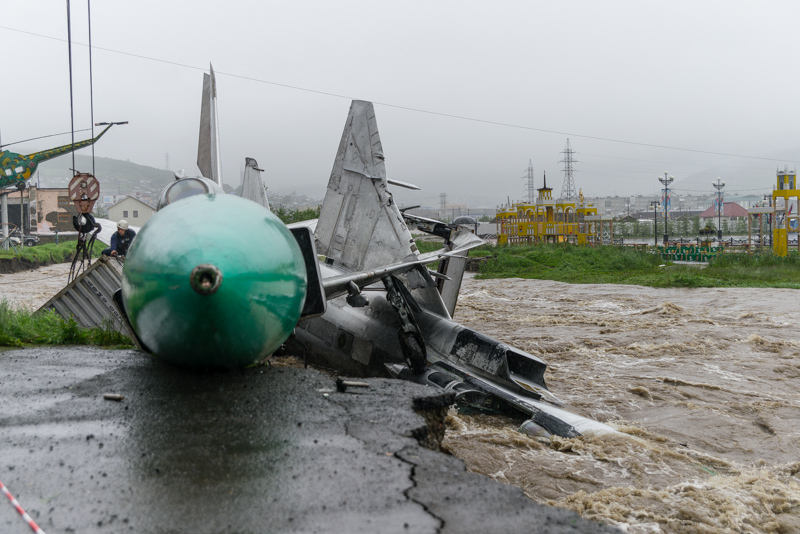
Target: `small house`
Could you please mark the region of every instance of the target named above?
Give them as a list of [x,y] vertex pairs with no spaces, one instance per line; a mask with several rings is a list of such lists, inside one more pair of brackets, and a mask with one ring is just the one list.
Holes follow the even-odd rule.
[[127,196],[108,209],[108,218],[115,222],[124,219],[131,225],[141,227],[153,216],[156,210],[152,207],[144,202],[132,196]]

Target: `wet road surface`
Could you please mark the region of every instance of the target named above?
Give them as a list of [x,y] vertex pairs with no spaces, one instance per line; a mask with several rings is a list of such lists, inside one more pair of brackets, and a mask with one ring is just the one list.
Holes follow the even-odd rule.
[[[138,352],[59,347],[0,351],[0,479],[47,533],[101,533],[392,532],[617,532],[613,528],[583,520],[576,513],[532,503],[520,490],[465,470],[462,460],[420,446],[418,441],[431,441],[441,424],[442,407],[451,400],[439,392],[396,380],[369,379],[370,387],[337,392],[334,379],[316,371],[282,367],[264,367],[230,373],[189,373],[161,363]],[[13,534],[31,532],[7,502],[0,502],[0,532]],[[104,393],[124,395],[122,402],[103,400]],[[428,422],[411,408],[415,405],[427,415]]]

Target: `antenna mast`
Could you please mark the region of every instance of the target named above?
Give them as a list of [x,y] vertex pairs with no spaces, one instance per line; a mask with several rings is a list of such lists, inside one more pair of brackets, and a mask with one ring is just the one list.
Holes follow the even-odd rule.
[[578,198],[573,177],[574,170],[573,166],[577,161],[573,159],[574,152],[571,148],[569,139],[567,139],[565,150],[561,152],[565,157],[559,163],[564,163],[564,167],[562,171],[564,174],[564,179],[560,196],[561,199],[569,200]]
[[534,204],[536,196],[535,192],[534,179],[534,171],[532,163],[532,160],[529,160],[529,164],[527,168],[527,172],[526,176],[527,182],[527,200],[528,204]]

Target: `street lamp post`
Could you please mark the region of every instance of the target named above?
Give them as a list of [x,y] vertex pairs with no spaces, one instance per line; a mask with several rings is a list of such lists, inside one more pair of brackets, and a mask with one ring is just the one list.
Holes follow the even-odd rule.
[[722,237],[721,220],[721,216],[723,209],[722,190],[725,186],[725,182],[718,177],[716,182],[712,182],[712,186],[716,188],[717,192],[718,224],[718,228],[717,235],[718,243],[721,243]]
[[[769,246],[772,247],[772,220],[773,214],[769,212],[768,217],[769,240]],[[770,208],[772,207],[772,196],[773,195],[769,194],[764,195],[764,200],[767,201]]]
[[668,218],[669,196],[669,191],[668,187],[670,183],[674,180],[674,177],[670,175],[665,171],[663,177],[658,176],[658,179],[664,186],[663,207],[664,205],[664,233],[663,240],[666,247],[668,240]]
[[653,208],[654,212],[654,246],[658,247],[657,246],[657,214],[656,209],[660,204],[660,202],[656,201],[651,201],[650,203]]

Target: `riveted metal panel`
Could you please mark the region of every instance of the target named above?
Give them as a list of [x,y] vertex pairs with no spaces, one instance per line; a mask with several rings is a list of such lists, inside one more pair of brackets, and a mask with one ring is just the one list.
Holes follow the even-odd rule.
[[133,337],[128,329],[127,322],[113,300],[114,293],[121,287],[122,271],[122,263],[116,259],[104,256],[97,260],[72,282],[66,286],[58,293],[40,308],[40,310],[52,310],[67,320],[72,316],[78,324],[84,327],[98,327],[108,323],[116,330],[126,335]]

